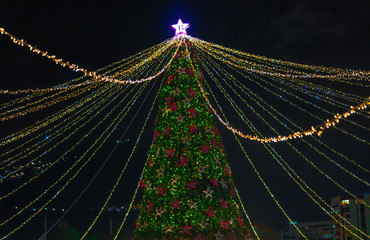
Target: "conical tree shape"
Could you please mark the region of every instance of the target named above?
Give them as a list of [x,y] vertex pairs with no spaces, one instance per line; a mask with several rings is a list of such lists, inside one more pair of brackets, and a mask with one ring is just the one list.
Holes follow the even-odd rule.
[[156,121],[153,142],[148,153],[148,163],[141,182],[144,193],[135,231],[135,239],[162,239],[238,239],[246,234],[246,229],[238,206],[236,202],[236,193],[231,173],[219,132],[215,127],[214,116],[210,113],[202,96],[197,79],[201,81],[203,77],[195,57],[191,54],[192,48],[191,44],[187,41],[181,45],[175,58],[166,74],[167,81],[160,90],[159,111]]

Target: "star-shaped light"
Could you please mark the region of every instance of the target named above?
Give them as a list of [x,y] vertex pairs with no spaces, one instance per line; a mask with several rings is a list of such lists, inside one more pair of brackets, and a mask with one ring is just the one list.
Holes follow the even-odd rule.
[[177,24],[171,25],[172,28],[176,30],[175,35],[183,34],[187,35],[186,30],[190,25],[189,23],[184,23],[179,19]]

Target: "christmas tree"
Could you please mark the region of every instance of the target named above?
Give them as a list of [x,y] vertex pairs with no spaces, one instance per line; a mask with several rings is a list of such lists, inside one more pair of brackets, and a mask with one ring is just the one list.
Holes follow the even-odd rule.
[[140,211],[135,230],[135,239],[235,239],[248,233],[236,201],[236,192],[221,137],[215,126],[213,114],[209,110],[201,92],[200,86],[203,76],[196,59],[192,52],[193,45],[181,36],[179,39],[184,40],[178,49],[175,57],[166,73],[166,81],[159,93],[159,110],[155,125],[153,142],[148,153],[147,166],[140,184],[144,192]]

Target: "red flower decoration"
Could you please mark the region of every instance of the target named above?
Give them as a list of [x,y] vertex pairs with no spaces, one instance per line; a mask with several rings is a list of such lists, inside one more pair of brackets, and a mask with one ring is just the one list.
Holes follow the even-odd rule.
[[194,91],[190,86],[189,90],[187,90],[188,93],[190,97],[195,97],[195,95],[196,91]]
[[189,117],[196,117],[196,114],[199,112],[193,108],[195,107],[192,107],[189,111],[188,109],[189,115]]
[[170,86],[172,79],[173,81],[173,75],[170,75],[168,79],[168,83]]
[[190,158],[188,158],[183,155],[181,158],[180,160],[179,158],[179,166],[181,166],[185,165],[186,166],[189,159]]
[[176,111],[179,107],[176,102],[169,104],[169,106],[170,110],[175,111],[176,113]]
[[174,209],[177,209],[175,208],[180,209],[180,207],[181,201],[179,201],[175,198],[173,202],[170,203],[172,204]]
[[167,191],[167,189],[163,187],[157,187],[157,195],[163,194],[161,195],[164,196],[166,191]]
[[154,134],[153,140],[154,142],[157,138],[159,134],[158,130],[156,130]]
[[209,149],[211,148],[204,143],[202,147],[201,145],[200,147],[202,151],[202,153],[209,153]]
[[229,222],[224,220],[220,222],[223,228],[224,229],[228,229],[229,228],[228,225]]
[[219,186],[217,182],[219,182],[214,178],[213,178],[210,180],[214,188],[216,185],[218,187]]
[[199,182],[190,181],[192,182],[187,183],[188,187],[188,190],[192,189],[196,189],[196,184]]
[[198,126],[197,128],[195,124],[191,125],[193,126],[189,126],[189,133],[193,133],[197,134],[198,129],[199,130]]
[[164,131],[163,135],[166,136],[164,135],[169,135],[172,128],[171,127],[167,127]]
[[193,227],[188,225],[188,223],[187,223],[182,227],[183,231],[182,233],[192,234],[190,232],[190,231]]
[[220,204],[223,208],[227,208],[228,210],[228,203],[226,200],[225,202],[223,198],[221,201],[220,199]]
[[215,218],[215,214],[213,210],[212,210],[209,206],[208,211],[204,211],[208,214],[208,217],[214,216]]
[[153,202],[152,204],[149,200],[148,202],[150,203],[147,205],[147,212],[152,211]]
[[170,145],[169,149],[165,150],[164,150],[166,154],[166,157],[170,157],[168,156],[173,157],[173,153],[176,151],[172,149]]
[[165,99],[168,105],[170,105],[173,99],[170,94],[168,97],[168,98]]

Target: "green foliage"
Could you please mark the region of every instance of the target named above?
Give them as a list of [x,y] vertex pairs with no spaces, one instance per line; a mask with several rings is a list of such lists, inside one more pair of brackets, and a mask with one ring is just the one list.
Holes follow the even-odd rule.
[[222,239],[233,239],[246,233],[245,227],[235,197],[235,188],[221,138],[215,126],[213,114],[209,110],[200,90],[200,86],[203,76],[196,59],[191,53],[192,45],[188,42],[181,46],[166,75],[165,82],[159,94],[159,110],[154,131],[154,137],[152,145],[148,153],[147,165],[141,183],[144,193],[135,235],[136,239],[186,239]]

